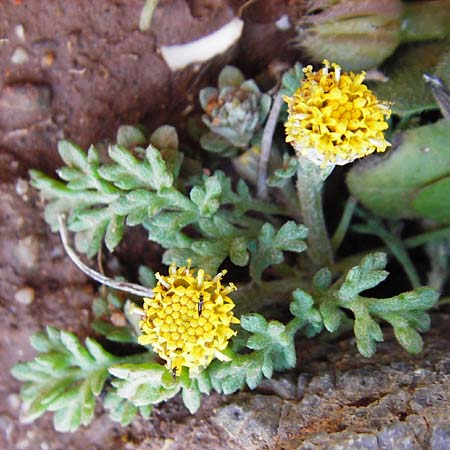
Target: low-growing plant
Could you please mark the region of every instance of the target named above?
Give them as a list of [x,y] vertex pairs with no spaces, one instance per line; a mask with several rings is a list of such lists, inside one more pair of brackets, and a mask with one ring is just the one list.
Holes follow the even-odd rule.
[[[149,135],[143,127],[121,126],[116,141],[106,149],[92,145],[86,152],[71,141],[60,141],[58,151],[65,164],[58,172],[59,180],[35,170],[31,171],[32,183],[46,201],[45,219],[54,231],[60,231],[66,251],[82,271],[108,286],[93,303],[93,331],[110,342],[108,351],[90,336],[83,344],[75,334],[49,327],[31,337],[31,344],[39,354],[31,361],[19,363],[12,370],[13,376],[24,382],[21,393],[25,410],[23,420],[32,421],[47,411],[54,411],[54,425],[58,431],[72,431],[92,421],[96,401],[101,401],[113,420],[126,425],[138,414],[148,418],[154,406],[179,394],[192,414],[200,408],[202,396],[215,392],[229,394],[245,388],[255,389],[263,378],[271,378],[275,371],[297,369],[296,347],[308,345],[307,339],[322,334],[353,330],[360,354],[370,358],[384,337],[383,327],[390,326],[399,344],[409,353],[419,353],[424,345],[420,333],[430,329],[429,309],[437,304],[439,292],[432,287],[420,287],[421,279],[408,254],[408,244],[449,243],[448,217],[435,211],[436,196],[425,197],[426,174],[401,188],[415,191],[400,204],[393,195],[371,201],[369,189],[384,190],[376,179],[389,178],[397,154],[373,169],[362,170],[362,187],[356,169],[349,176],[350,189],[373,213],[356,206],[357,200],[350,196],[332,240],[328,235],[322,203],[323,184],[334,168],[375,152],[403,152],[408,139],[394,150],[383,134],[389,128],[390,104],[379,100],[364,83],[364,74],[344,73],[338,65],[326,62],[320,71],[298,65],[284,75],[280,93],[288,107],[279,114],[293,149],[275,135],[268,149],[279,153],[278,166],[256,178],[229,176],[222,170],[205,171],[200,156],[184,157],[175,128],[164,125]],[[241,72],[228,66],[219,77],[219,88],[207,88],[199,94],[208,131],[200,139],[201,146],[225,159],[250,151],[256,160],[267,151],[267,136],[274,134],[268,116],[272,96],[261,92],[254,81],[245,81]],[[95,257],[104,245],[112,253],[122,241],[126,227],[144,226],[149,240],[163,247],[162,262],[170,266],[166,275],[141,265],[138,284],[111,279],[82,263],[76,252]],[[387,253],[392,254],[404,267],[413,289],[387,298],[378,298],[367,292],[387,279]],[[339,248],[352,225],[355,232],[376,235],[387,247],[339,258]],[[404,240],[400,235],[402,218],[421,215],[437,223],[423,234]],[[241,267],[240,283],[230,283],[224,267]],[[284,321],[272,319],[269,306],[276,303],[284,307]],[[267,180],[268,194],[259,198],[254,195],[256,180]],[[76,253],[69,244],[67,229],[74,233]],[[439,151],[443,141],[436,140],[429,143]],[[382,220],[396,210],[395,220]],[[402,168],[416,170],[410,160]],[[268,166],[260,163],[256,170],[265,171]],[[133,350],[126,356],[122,347]],[[419,133],[420,128],[402,133]]]

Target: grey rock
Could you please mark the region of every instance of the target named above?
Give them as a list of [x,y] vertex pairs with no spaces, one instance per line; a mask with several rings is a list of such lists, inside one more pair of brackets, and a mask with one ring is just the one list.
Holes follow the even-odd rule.
[[248,450],[256,450],[264,448],[271,448],[277,433],[278,426],[278,422],[281,412],[282,400],[274,396],[252,395],[241,395],[238,402],[229,404],[219,409],[217,413],[212,419],[213,423],[224,429],[244,448]]
[[321,449],[334,450],[379,450],[377,439],[374,435],[367,433],[362,433],[360,434],[348,432],[342,432],[342,433],[326,435],[326,434],[318,436],[309,442],[306,442],[298,447],[297,450],[317,450]]
[[[448,374],[449,360],[448,344],[444,338],[439,339],[438,329],[442,337],[446,334],[450,317],[441,312],[440,323],[434,325],[434,335],[425,336],[426,344],[424,354],[413,357],[400,351],[394,341],[385,342],[384,351],[376,354],[371,360],[361,358],[353,347],[350,340],[338,350],[348,357],[335,359],[328,367],[324,364],[324,357],[318,352],[318,358],[306,362],[303,358],[304,371],[298,378],[296,398],[282,399],[275,397],[243,393],[228,397],[233,403],[217,408],[214,421],[218,428],[226,429],[236,447],[252,449],[259,448],[293,450],[354,450],[358,449],[395,450],[416,450],[425,449],[450,450],[450,378]],[[261,436],[261,441],[256,440],[256,436]]]
[[420,450],[421,446],[415,437],[412,425],[404,422],[398,422],[384,429],[379,433],[378,437],[380,448],[382,450]]
[[450,420],[447,419],[447,421],[435,427],[432,434],[430,441],[430,450],[446,450],[450,449]]

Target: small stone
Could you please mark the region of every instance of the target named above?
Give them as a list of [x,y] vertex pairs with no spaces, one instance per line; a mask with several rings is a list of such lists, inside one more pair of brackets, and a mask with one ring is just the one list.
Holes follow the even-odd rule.
[[53,52],[51,51],[46,51],[44,55],[42,56],[41,61],[41,65],[44,67],[48,67],[52,66],[55,61],[55,56]]
[[12,393],[14,394],[9,394],[7,398],[8,403],[12,411],[13,410],[18,410],[20,406],[20,398],[18,394]]
[[27,181],[25,179],[19,178],[16,182],[15,188],[16,192],[19,196],[24,196],[28,191],[29,185]]
[[27,305],[31,304],[34,300],[35,296],[35,292],[33,288],[29,287],[25,287],[20,289],[15,293],[14,298],[17,302],[23,304],[23,305]]
[[25,30],[23,25],[21,24],[19,24],[14,27],[14,32],[19,39],[23,41],[25,41]]
[[14,64],[18,65],[27,63],[29,60],[29,56],[27,51],[21,47],[18,47],[14,52],[12,56],[11,57],[11,62]]
[[6,439],[6,440],[10,441],[11,434],[14,428],[14,423],[12,419],[7,415],[0,415],[0,429],[3,433]]
[[19,264],[24,268],[29,269],[33,268],[36,264],[38,260],[39,254],[39,243],[36,237],[31,235],[21,240],[20,239],[13,252]]

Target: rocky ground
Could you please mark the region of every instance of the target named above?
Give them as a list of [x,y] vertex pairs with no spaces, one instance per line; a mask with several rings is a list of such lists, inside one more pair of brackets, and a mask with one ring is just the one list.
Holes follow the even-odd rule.
[[[246,25],[242,42],[208,64],[172,74],[158,55],[158,46],[189,40],[210,32],[230,20],[241,2],[211,1],[161,1],[149,31],[140,31],[137,24],[143,1],[12,1],[0,4],[0,424],[0,448],[7,450],[184,449],[425,449],[442,450],[450,448],[450,352],[448,343],[449,313],[434,314],[432,331],[426,336],[425,352],[415,358],[407,354],[391,339],[380,345],[376,356],[368,361],[357,353],[351,337],[331,342],[300,341],[297,370],[263,383],[254,393],[244,392],[228,397],[210,395],[195,416],[190,416],[179,399],[156,408],[149,420],[138,418],[125,429],[112,422],[99,405],[94,423],[70,435],[54,432],[49,413],[32,424],[20,423],[19,383],[8,374],[11,366],[34,355],[27,338],[48,324],[74,332],[82,338],[90,334],[91,305],[97,289],[66,257],[57,235],[52,234],[42,218],[43,205],[28,181],[27,169],[37,167],[49,171],[61,165],[54,145],[60,137],[72,138],[82,145],[113,137],[117,124],[144,121],[151,124],[180,121],[194,106],[199,86],[214,82],[217,72],[226,62],[235,61],[251,75],[282,57],[289,61],[290,50],[279,50],[289,36],[272,23],[296,1],[269,1],[263,7],[249,6],[244,15]],[[148,245],[144,233],[132,229],[115,254],[104,257],[107,273],[119,272],[133,278],[140,263],[159,267],[158,249]]]

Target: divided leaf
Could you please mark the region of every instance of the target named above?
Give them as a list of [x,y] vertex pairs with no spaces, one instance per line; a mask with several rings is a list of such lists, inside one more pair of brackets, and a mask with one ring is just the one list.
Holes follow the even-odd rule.
[[54,422],[55,429],[62,432],[67,431],[74,431],[81,425],[86,425],[90,423],[93,417],[95,405],[95,399],[101,392],[108,375],[108,367],[117,362],[118,358],[110,354],[94,340],[90,338],[86,339],[86,347],[82,346],[79,340],[74,334],[47,326],[46,332],[37,333],[31,339],[31,343],[40,353],[34,360],[24,363],[20,363],[13,367],[11,372],[14,377],[25,382],[21,391],[21,397],[24,403],[25,413],[22,420],[30,422],[41,416],[45,411],[55,411]]
[[155,404],[168,399],[176,395],[180,388],[179,383],[175,382],[167,368],[159,364],[151,362],[137,364],[130,363],[118,365],[108,368],[110,374],[114,376],[112,384],[116,389],[117,395],[130,401],[137,407],[141,407]]
[[259,281],[264,270],[271,265],[276,264],[281,264],[284,260],[283,251],[291,251],[300,253],[306,249],[306,244],[303,239],[307,238],[307,230],[305,226],[299,225],[292,221],[289,221],[284,224],[277,233],[271,224],[267,223],[262,226],[257,242],[251,247],[252,256],[250,266],[250,274],[254,280]]

